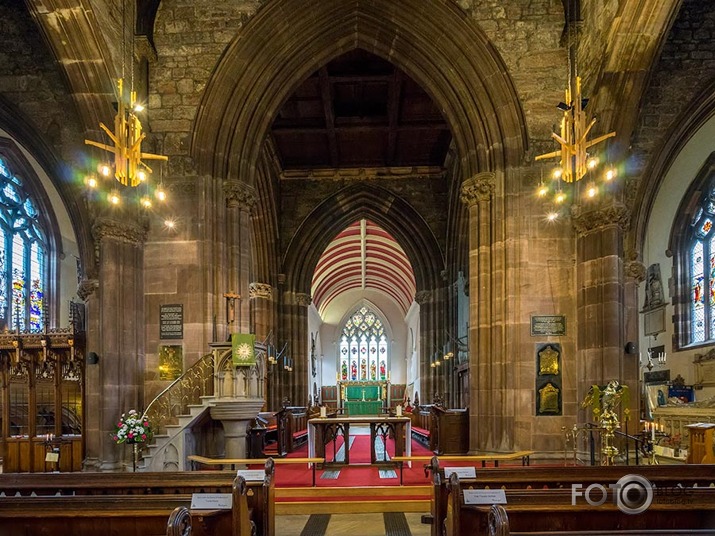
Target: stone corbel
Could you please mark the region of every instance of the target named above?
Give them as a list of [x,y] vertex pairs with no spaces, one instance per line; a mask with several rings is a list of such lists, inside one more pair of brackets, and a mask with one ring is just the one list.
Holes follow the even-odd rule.
[[271,285],[266,283],[252,282],[249,285],[249,299],[271,299],[273,294],[273,289]]
[[241,210],[251,212],[257,201],[257,197],[255,189],[251,186],[241,181],[229,179],[224,182],[223,189],[226,199],[228,207],[237,207]]

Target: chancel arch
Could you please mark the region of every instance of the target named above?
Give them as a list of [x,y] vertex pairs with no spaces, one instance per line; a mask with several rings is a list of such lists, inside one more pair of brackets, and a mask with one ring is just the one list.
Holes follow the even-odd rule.
[[[421,317],[427,316],[427,320],[421,323],[428,328],[421,330],[419,337],[424,341],[421,347],[428,348],[435,346],[443,331],[442,323],[444,319],[437,312],[439,303],[436,298],[441,296],[444,283],[441,277],[444,266],[443,253],[430,228],[418,212],[405,200],[383,188],[362,184],[347,187],[317,205],[294,234],[283,261],[285,272],[285,288],[296,292],[309,293],[316,268],[322,255],[333,239],[351,224],[362,219],[372,221],[392,236],[403,250],[413,270],[416,292],[436,297],[420,313]],[[296,332],[291,334],[291,340],[307,329],[307,318],[301,323],[291,323]],[[429,364],[421,363],[422,374],[428,377]],[[406,311],[394,307],[398,311],[404,315]]]
[[[261,146],[254,141],[264,138],[277,110],[296,86],[316,69],[338,55],[359,47],[393,62],[421,84],[440,106],[451,129],[465,178],[481,170],[503,169],[520,162],[526,147],[525,121],[514,88],[501,59],[476,24],[454,3],[435,3],[428,0],[412,0],[398,4],[391,2],[348,3],[290,0],[286,2],[269,2],[248,23],[240,38],[232,43],[208,84],[197,116],[191,151],[201,171],[217,177],[239,177],[245,181],[254,181]],[[290,21],[291,31],[287,32],[276,20]]]

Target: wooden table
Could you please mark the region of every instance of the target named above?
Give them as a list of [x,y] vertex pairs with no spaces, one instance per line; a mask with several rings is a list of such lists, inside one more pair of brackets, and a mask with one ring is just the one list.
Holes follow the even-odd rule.
[[309,457],[316,457],[325,458],[325,448],[328,443],[336,440],[339,436],[343,436],[345,447],[345,457],[344,462],[327,462],[323,465],[349,465],[349,448],[350,426],[367,424],[370,428],[371,464],[392,463],[388,460],[378,460],[374,446],[376,437],[381,436],[384,440],[388,435],[395,439],[395,456],[411,456],[411,420],[407,417],[394,417],[386,415],[384,416],[361,416],[316,418],[308,420],[308,433]]

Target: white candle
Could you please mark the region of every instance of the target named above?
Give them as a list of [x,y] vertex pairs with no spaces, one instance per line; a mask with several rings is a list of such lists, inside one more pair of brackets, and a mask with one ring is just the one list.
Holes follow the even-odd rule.
[[326,408],[325,406],[321,406],[320,409],[320,417],[322,418],[326,418],[327,414]]
[[655,423],[652,423],[651,428],[651,438],[653,442],[655,439]]
[[402,416],[402,407],[401,405],[397,405],[396,408],[396,414],[398,417]]

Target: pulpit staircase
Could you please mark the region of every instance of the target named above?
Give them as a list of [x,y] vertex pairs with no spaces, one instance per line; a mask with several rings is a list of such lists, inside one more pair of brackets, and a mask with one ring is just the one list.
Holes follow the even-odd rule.
[[145,413],[154,432],[152,440],[141,453],[136,471],[182,471],[188,469],[186,459],[188,455],[195,454],[195,440],[192,429],[214,406],[232,404],[254,406],[261,403],[264,398],[265,348],[257,344],[255,348],[256,364],[249,366],[233,366],[230,342],[212,344],[212,352],[203,356],[165,389],[148,405]]

